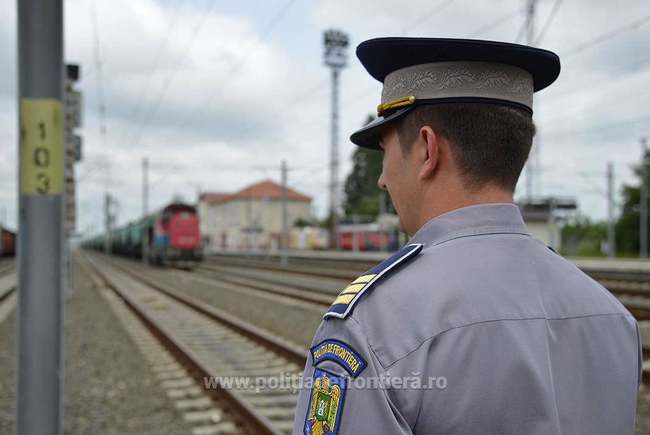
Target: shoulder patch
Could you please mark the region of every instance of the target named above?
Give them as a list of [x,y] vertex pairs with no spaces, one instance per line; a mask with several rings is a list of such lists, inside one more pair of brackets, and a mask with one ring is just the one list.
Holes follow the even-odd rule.
[[310,399],[303,429],[304,435],[316,435],[329,434],[336,435],[339,431],[347,384],[346,379],[325,371],[316,368],[312,380],[312,389],[310,395]]
[[324,316],[324,319],[333,318],[337,318],[344,319],[351,313],[356,303],[366,291],[370,289],[381,279],[387,276],[399,266],[405,263],[417,255],[422,250],[423,244],[410,244],[401,249],[390,257],[383,261],[366,272],[351,283],[339,294]]
[[367,365],[366,361],[350,346],[346,343],[342,341],[334,339],[326,339],[310,349],[313,361],[311,365],[315,366],[324,361],[332,361],[343,367],[354,379],[363,371]]

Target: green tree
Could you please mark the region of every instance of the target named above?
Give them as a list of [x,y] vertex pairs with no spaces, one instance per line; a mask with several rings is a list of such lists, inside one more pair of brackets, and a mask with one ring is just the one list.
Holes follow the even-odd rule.
[[[640,250],[640,188],[642,177],[641,164],[632,168],[639,181],[637,185],[623,185],[623,198],[622,213],[616,224],[616,235],[617,251],[624,255],[638,255]],[[645,158],[645,162],[650,162],[650,151],[646,151]],[[650,173],[650,163],[646,163],[646,173]]]
[[[349,216],[355,214],[369,216],[377,216],[380,211],[380,200],[387,195],[381,195],[381,191],[377,185],[377,181],[382,171],[382,153],[374,150],[370,150],[365,148],[357,147],[352,156],[353,166],[351,173],[347,176],[344,187],[345,197],[343,206],[345,213]],[[374,119],[370,114],[366,124]]]
[[304,217],[299,217],[294,221],[293,226],[293,227],[298,228],[303,228],[320,224],[317,221],[303,218]]
[[604,254],[601,249],[602,244],[607,238],[607,225],[603,222],[598,222],[592,223],[588,217],[577,216],[577,218],[563,226],[562,231],[562,254],[570,256],[603,256]]

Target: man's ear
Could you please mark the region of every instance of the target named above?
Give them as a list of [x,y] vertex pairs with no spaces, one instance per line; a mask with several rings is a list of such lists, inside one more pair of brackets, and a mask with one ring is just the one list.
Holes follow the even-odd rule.
[[438,166],[440,157],[440,138],[430,126],[424,126],[420,128],[418,136],[419,159],[421,163],[421,168],[419,174],[419,179],[427,179],[433,177]]

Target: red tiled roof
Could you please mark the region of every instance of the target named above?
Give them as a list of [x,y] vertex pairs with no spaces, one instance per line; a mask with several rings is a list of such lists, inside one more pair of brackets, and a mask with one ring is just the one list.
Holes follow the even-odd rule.
[[[214,204],[223,203],[239,199],[263,199],[267,198],[273,200],[281,200],[282,196],[282,186],[270,180],[265,180],[246,187],[239,191],[231,194],[219,193],[205,193],[201,195],[201,201],[205,201]],[[311,197],[287,187],[287,199],[291,201],[311,202]]]
[[200,194],[199,201],[202,202],[213,203],[217,203],[222,202],[223,199],[232,195],[233,194],[222,192],[206,192]]

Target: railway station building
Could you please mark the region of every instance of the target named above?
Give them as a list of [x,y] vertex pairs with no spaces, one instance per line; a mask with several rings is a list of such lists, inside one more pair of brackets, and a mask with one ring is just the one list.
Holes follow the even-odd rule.
[[[265,180],[245,187],[235,193],[215,192],[205,192],[200,195],[198,209],[204,248],[209,251],[268,250],[278,249],[282,230],[282,186],[271,180]],[[312,221],[311,197],[287,187],[287,200],[288,222],[291,229],[297,220]],[[295,235],[291,234],[292,242]]]

